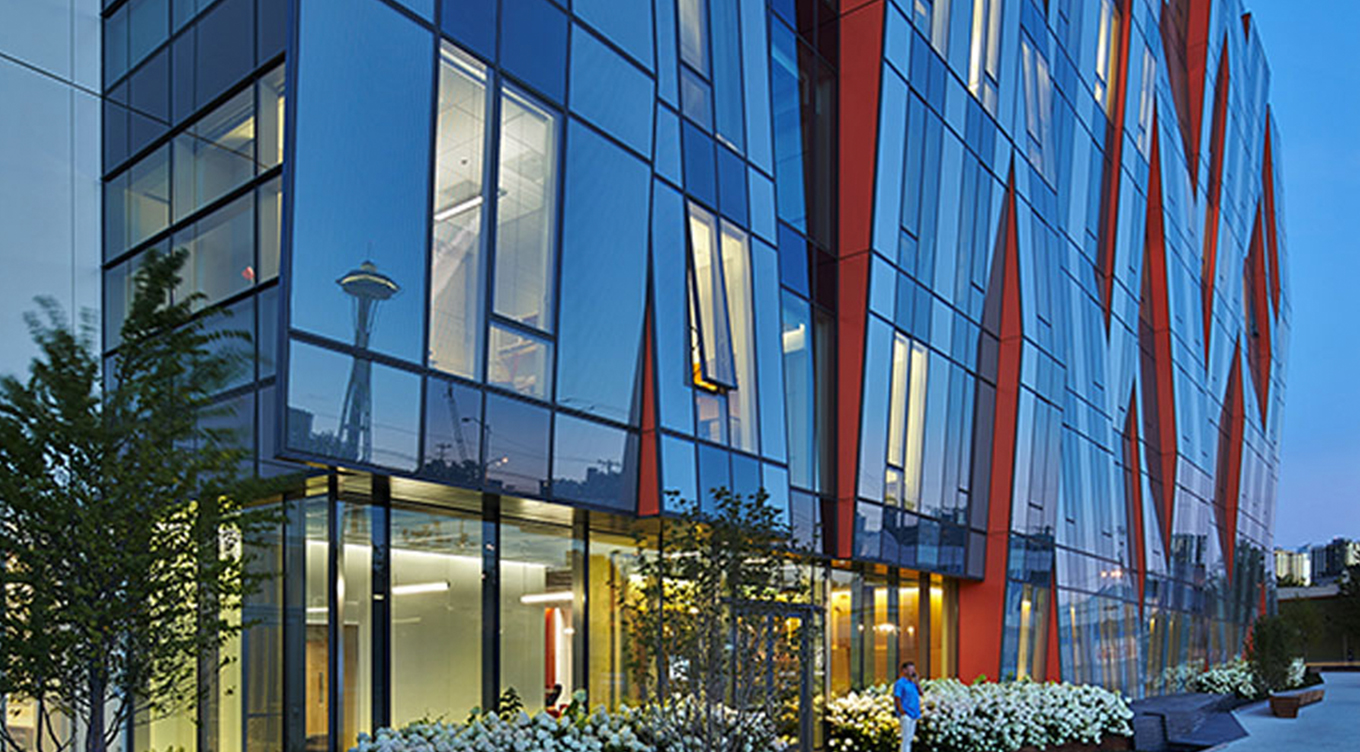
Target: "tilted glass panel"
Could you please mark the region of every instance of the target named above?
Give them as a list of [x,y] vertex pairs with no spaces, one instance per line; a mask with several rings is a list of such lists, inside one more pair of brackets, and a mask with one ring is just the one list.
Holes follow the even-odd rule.
[[721,245],[726,299],[729,310],[730,335],[736,388],[728,392],[728,406],[731,446],[750,452],[758,452],[757,399],[755,336],[752,308],[751,267],[747,234],[724,220],[722,227]]
[[883,492],[890,395],[890,383],[887,378],[890,374],[894,332],[891,326],[875,315],[868,316],[868,330],[865,336],[864,368],[862,402],[860,413],[860,464],[858,482],[858,492],[861,497],[874,501],[883,501]]
[[974,0],[971,22],[969,68],[969,91],[978,98],[989,111],[994,111],[997,97],[997,82],[999,77],[1000,17],[1001,0]]
[[557,116],[518,91],[507,89],[501,94],[501,123],[498,183],[494,302],[495,312],[530,327],[545,331],[552,331],[552,284],[554,264],[553,244],[556,214],[557,158]]
[[390,513],[391,577],[391,721],[396,727],[429,717],[460,717],[481,703],[481,682],[467,680],[467,668],[481,663],[482,519],[451,510],[409,506],[394,502]]
[[681,60],[702,74],[707,75],[708,70],[707,59],[707,0],[679,0],[678,18],[680,34],[680,52]]
[[697,330],[696,365],[696,383],[711,389],[720,386],[735,386],[735,377],[726,298],[722,276],[717,221],[715,216],[692,203],[689,206],[689,227],[691,258],[694,325]]
[[635,459],[635,442],[627,431],[560,414],[556,419],[553,461],[553,492],[556,497],[632,511],[636,501],[633,479],[636,475]]
[[472,58],[447,43],[441,48],[438,115],[435,149],[434,223],[431,256],[431,277],[429,366],[473,379],[480,377],[483,304],[483,193],[487,91],[485,69]]
[[488,394],[486,402],[486,415],[481,427],[485,432],[486,459],[485,464],[486,486],[489,490],[519,495],[546,496],[548,466],[550,413],[545,409],[520,400]]
[[424,453],[420,474],[467,488],[478,488],[481,482],[481,454],[483,431],[481,402],[482,398],[480,390],[451,381],[432,378],[426,380],[425,400]]
[[765,457],[784,461],[787,455],[785,422],[783,361],[780,342],[781,326],[778,254],[773,248],[757,238],[752,245],[753,272],[752,281],[755,316],[755,337],[758,363],[761,450]]
[[738,2],[734,0],[723,0],[710,5],[713,46],[713,78],[715,101],[715,123],[717,136],[739,151],[745,149],[742,88],[741,41],[738,19]]
[[691,363],[691,336],[687,306],[688,292],[686,225],[683,200],[679,193],[659,181],[654,181],[651,229],[652,249],[652,279],[657,390],[660,426],[686,434],[692,434],[694,414],[690,388],[693,378]]
[[892,354],[892,366],[890,383],[889,425],[887,451],[887,460],[889,465],[901,467],[904,461],[907,402],[907,381],[910,358],[910,340],[899,331],[894,338]]
[[294,97],[293,152],[288,155],[294,178],[284,204],[290,208],[291,248],[289,319],[294,328],[417,363],[423,359],[429,249],[430,151],[436,46],[429,31],[388,5],[367,0],[305,0],[297,6],[297,85],[290,85]]
[[906,427],[903,467],[904,477],[903,505],[914,511],[920,508],[922,463],[924,440],[925,410],[927,387],[927,373],[929,356],[925,346],[919,343],[913,343],[912,348],[907,404]]

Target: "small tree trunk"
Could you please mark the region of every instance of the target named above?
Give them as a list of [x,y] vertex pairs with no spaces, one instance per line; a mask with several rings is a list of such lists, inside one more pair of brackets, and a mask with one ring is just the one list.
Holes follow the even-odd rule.
[[106,692],[107,688],[105,681],[96,673],[89,681],[89,716],[86,727],[85,752],[105,752],[106,748],[105,733]]

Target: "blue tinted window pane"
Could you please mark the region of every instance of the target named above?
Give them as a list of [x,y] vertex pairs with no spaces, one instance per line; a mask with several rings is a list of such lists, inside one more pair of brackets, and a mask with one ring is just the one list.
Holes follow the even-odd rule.
[[553,492],[557,497],[624,510],[633,508],[635,497],[632,480],[636,477],[635,458],[635,442],[628,432],[589,421],[559,414],[556,421],[553,463]]
[[795,546],[807,551],[814,551],[820,549],[820,501],[813,495],[799,491],[790,491],[790,525],[791,539]]
[[648,75],[612,50],[583,27],[577,25],[572,28],[571,69],[571,108],[640,153],[650,157],[652,128],[651,120],[654,100],[654,85]]
[[194,224],[189,230],[176,234],[175,247],[188,253],[174,294],[177,300],[186,300],[192,295],[201,295],[202,299],[194,304],[195,309],[217,302],[249,288],[255,281],[254,263],[255,229],[254,196],[247,194]]
[[717,205],[716,175],[714,141],[691,123],[686,121],[682,125],[682,135],[686,192],[711,206]]
[[415,470],[418,440],[420,379],[415,375],[294,340],[291,346],[287,421],[287,443],[289,448],[321,456],[407,470]]
[[498,3],[485,0],[443,0],[440,22],[443,31],[466,47],[485,58],[494,60],[496,56],[497,11]]
[[258,0],[257,19],[257,64],[261,64],[283,52],[287,43],[289,0]]
[[722,489],[732,490],[729,453],[724,449],[700,443],[698,449],[700,508],[706,513],[712,513],[716,507],[714,496],[715,491]]
[[776,511],[778,520],[781,524],[786,526],[790,525],[790,495],[787,470],[783,467],[764,463],[762,488],[767,494],[767,504]]
[[648,70],[652,70],[653,60],[652,50],[653,30],[651,3],[641,0],[622,2],[615,0],[574,0],[572,6],[575,14],[589,23],[611,41],[632,56]]
[[814,489],[816,460],[815,451],[815,437],[816,419],[814,401],[814,368],[812,324],[809,303],[785,291],[783,295],[782,337],[790,481],[796,487]]
[[548,454],[550,414],[548,410],[518,400],[489,394],[486,399],[486,414],[484,422],[486,453],[486,487],[490,490],[518,495],[545,496],[548,473]]
[[664,506],[666,511],[676,511],[682,508],[678,501],[683,500],[694,500],[697,495],[698,484],[695,465],[695,448],[693,442],[662,434],[660,444],[662,488],[664,496]]
[[894,317],[895,291],[897,276],[896,270],[881,257],[874,253],[872,259],[870,281],[870,309],[889,320]]
[[860,558],[877,559],[881,557],[883,533],[883,507],[876,504],[859,502],[856,507],[856,512],[854,530],[854,543],[855,555]]
[[656,16],[656,44],[658,94],[660,98],[673,106],[677,105],[677,62],[675,16],[675,0],[654,0]]
[[505,0],[502,7],[504,19],[501,37],[501,62],[505,69],[558,102],[564,101],[566,78],[565,62],[568,24],[566,14],[546,0]]
[[753,275],[753,297],[755,312],[755,334],[758,365],[761,432],[761,446],[765,457],[783,461],[786,456],[786,442],[782,347],[777,252],[757,238],[752,245]]
[[427,21],[433,21],[434,4],[434,0],[398,0],[398,2]]
[[653,285],[656,346],[656,371],[660,423],[665,428],[688,434],[693,433],[693,415],[690,384],[692,380],[686,285],[686,227],[682,200],[677,192],[656,182],[653,195],[652,242]]
[[104,78],[106,85],[122,76],[127,71],[128,43],[128,5],[124,5],[106,20],[103,27],[103,46]]
[[707,130],[711,131],[713,127],[710,90],[710,86],[689,68],[683,68],[681,72],[681,95],[682,111],[685,116]]
[[902,202],[901,194],[902,182],[900,173],[904,162],[904,138],[907,124],[908,90],[906,83],[885,64],[883,71],[882,100],[880,114],[879,133],[883,134],[878,146],[873,235],[873,247],[881,253],[891,255],[896,253],[899,233],[899,214]]
[[887,445],[887,422],[894,333],[891,326],[874,316],[869,316],[863,383],[863,401],[862,406],[859,487],[859,496],[881,502],[883,496],[884,471]]
[[777,233],[775,203],[773,182],[756,170],[750,168],[748,182],[749,190],[750,218],[752,231],[771,243],[777,242]]
[[263,379],[275,375],[279,340],[280,324],[278,305],[278,286],[261,291],[258,298],[258,324],[256,337],[259,378]]
[[488,362],[487,383],[525,395],[545,400],[551,392],[550,375],[551,345],[539,337],[508,327],[493,323],[490,330]]
[[129,49],[130,65],[134,66],[168,37],[168,29],[170,17],[168,0],[132,0],[129,4]]
[[[206,317],[203,332],[209,336],[219,337],[211,346],[214,352],[225,357],[227,372],[223,381],[214,387],[219,391],[225,391],[245,384],[255,380],[253,331],[255,327],[255,298],[247,298]],[[247,438],[247,442],[254,440],[252,436]]]
[[680,120],[674,112],[666,107],[658,105],[656,112],[656,146],[654,160],[654,167],[657,173],[676,185],[683,185],[683,180],[681,163]]
[[771,139],[769,71],[769,61],[767,53],[767,24],[764,0],[741,0],[741,20],[745,73],[744,77],[746,113],[747,155],[750,160],[768,173],[773,173],[773,149]]
[[790,227],[781,223],[779,227],[778,245],[780,258],[780,276],[783,284],[805,296],[809,294],[808,246],[807,241]]
[[744,226],[748,224],[746,165],[742,159],[727,148],[719,147],[717,151],[718,157],[718,168],[720,207],[723,214],[734,221]]
[[762,489],[762,483],[759,460],[741,454],[733,453],[731,458],[732,486],[733,491],[745,497],[753,497]]
[[[558,403],[622,422],[633,421],[643,323],[650,172],[647,165],[573,120],[567,138],[566,180],[562,254],[560,328],[557,391]],[[609,305],[600,305],[600,293],[609,290]]]
[[711,3],[711,25],[713,45],[713,76],[715,99],[716,131],[719,137],[739,151],[743,150],[745,145],[741,70],[741,45],[737,3],[732,0]]
[[[417,362],[422,359],[425,297],[424,287],[429,186],[433,36],[398,12],[372,0],[311,0],[302,4],[299,37],[296,140],[294,190],[287,198],[292,208],[293,248],[291,318],[293,326],[346,342],[365,340],[371,349]],[[356,323],[366,303],[381,309],[366,335]],[[374,268],[357,279],[347,275],[370,261]],[[346,291],[341,280],[355,281]]]
[[425,405],[424,453],[419,472],[422,475],[464,487],[475,488],[480,485],[482,422],[482,396],[477,389],[441,379],[428,379],[426,383]]
[[707,36],[707,0],[678,0],[678,17],[681,60],[703,74],[708,73]]

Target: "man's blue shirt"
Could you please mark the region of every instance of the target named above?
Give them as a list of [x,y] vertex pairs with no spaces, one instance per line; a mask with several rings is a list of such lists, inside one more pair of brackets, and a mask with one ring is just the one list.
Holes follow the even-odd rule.
[[915,683],[906,678],[898,678],[893,687],[893,694],[898,700],[905,714],[915,720],[919,720],[921,716],[920,703],[920,693]]

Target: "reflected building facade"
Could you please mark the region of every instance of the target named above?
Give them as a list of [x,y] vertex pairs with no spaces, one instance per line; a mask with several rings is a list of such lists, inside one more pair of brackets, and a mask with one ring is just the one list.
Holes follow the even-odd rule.
[[[628,637],[616,605],[632,567],[632,531],[717,488],[768,493],[801,549],[823,637],[805,653],[806,680],[833,694],[890,680],[899,660],[914,659],[927,675],[1055,678],[1106,685],[1134,696],[1167,691],[1168,668],[1233,655],[1273,597],[1271,538],[1289,315],[1276,135],[1261,37],[1237,0],[866,0],[442,0],[106,1],[105,91],[130,114],[105,120],[105,344],[111,353],[137,259],[149,248],[187,248],[186,285],[254,331],[255,364],[224,393],[262,474],[305,473],[285,502],[289,521],[258,559],[283,575],[258,601],[216,698],[197,718],[153,722],[139,745],[344,750],[372,726],[467,713],[514,687],[532,710],[578,689],[609,705],[635,697],[625,668]],[[815,722],[799,742],[818,746]]]

